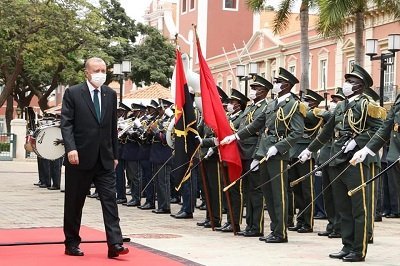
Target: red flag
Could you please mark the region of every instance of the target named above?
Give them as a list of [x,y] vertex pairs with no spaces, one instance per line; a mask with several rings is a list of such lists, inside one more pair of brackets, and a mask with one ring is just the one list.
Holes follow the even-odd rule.
[[[183,182],[189,179],[191,175],[191,169],[193,162],[193,158],[200,145],[195,136],[198,136],[196,116],[194,111],[193,104],[188,88],[182,62],[181,53],[176,49],[176,85],[175,108],[175,131],[174,129],[175,137],[175,163],[179,168],[175,171],[174,176],[179,180],[179,184],[176,189],[179,190]],[[181,166],[187,166],[185,167],[179,167]]]
[[[202,54],[202,53],[199,41],[197,38],[197,46],[200,70],[200,81],[202,105],[204,121],[206,125],[213,129],[217,137],[220,141],[225,137],[233,133],[228,121],[214,80],[210,70]],[[224,146],[220,145],[219,149],[221,160],[226,162],[228,166],[229,179],[232,182],[236,181],[240,176],[242,171],[241,161],[238,147],[236,142],[231,142],[233,143]]]

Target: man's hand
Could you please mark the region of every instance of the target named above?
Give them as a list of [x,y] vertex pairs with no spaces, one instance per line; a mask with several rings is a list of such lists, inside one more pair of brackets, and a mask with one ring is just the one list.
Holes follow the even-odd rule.
[[365,146],[365,147],[355,153],[350,161],[349,161],[353,166],[364,161],[368,154],[369,155],[374,156],[375,154],[375,153],[371,151],[368,147]]
[[224,145],[232,143],[235,139],[236,141],[236,137],[235,134],[231,134],[233,135],[226,136],[220,143],[220,145]]
[[114,162],[114,170],[115,170],[118,164],[118,160],[115,159]]
[[199,142],[199,143],[201,147],[203,140],[202,142],[202,138],[198,135],[195,136],[195,137]]
[[267,154],[266,153],[267,160],[271,157],[276,155],[278,151],[276,147],[274,146],[273,146],[269,148]]
[[79,165],[79,158],[77,150],[73,150],[69,152],[68,151],[68,155],[67,153],[69,163],[75,165]]
[[215,146],[218,146],[219,145],[219,141],[218,138],[214,137],[213,139]]
[[353,150],[357,145],[356,141],[353,139],[351,139],[351,140],[347,142],[344,152],[344,153],[348,153],[348,152]]
[[257,171],[259,168],[259,160],[255,159],[253,159],[252,163],[251,161],[250,169],[253,169],[250,171]]
[[210,147],[207,152],[206,156],[203,158],[206,159],[213,155],[214,153],[214,149]]
[[302,151],[298,157],[298,159],[299,159],[301,163],[303,163],[308,160],[312,158],[311,157],[312,152],[307,149],[309,148],[306,148],[306,149]]

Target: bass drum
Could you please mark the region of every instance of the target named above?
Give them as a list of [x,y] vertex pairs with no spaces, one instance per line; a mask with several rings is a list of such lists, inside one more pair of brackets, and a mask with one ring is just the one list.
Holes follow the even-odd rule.
[[167,129],[166,134],[166,139],[168,146],[172,149],[174,149],[174,131],[175,121],[175,117],[173,117],[170,122]]
[[50,126],[43,126],[38,128],[34,133],[31,139],[31,144],[32,148],[36,155],[42,158],[50,160],[55,160],[61,158],[65,154],[65,150],[64,146],[62,142],[62,136],[60,127],[56,125]]

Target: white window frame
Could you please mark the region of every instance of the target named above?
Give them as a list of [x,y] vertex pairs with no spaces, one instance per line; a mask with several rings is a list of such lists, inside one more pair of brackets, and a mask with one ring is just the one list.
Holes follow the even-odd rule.
[[[320,89],[324,89],[324,90],[328,87],[327,85],[328,67],[328,58],[326,57],[321,57],[319,58],[318,71],[318,88]],[[325,63],[324,65],[322,64]]]
[[222,4],[223,10],[228,11],[238,11],[239,9],[239,0],[234,0],[232,1],[236,1],[236,8],[227,8],[226,5],[226,1],[228,0],[222,0]]
[[[188,13],[188,1],[190,0],[182,0],[180,1],[181,5],[180,8],[181,14],[185,14]],[[185,11],[183,11],[183,7],[185,6]]]
[[[189,8],[189,12],[194,11],[196,8],[196,0],[188,0],[189,1],[188,4]],[[193,7],[191,7],[191,2],[193,1]]]

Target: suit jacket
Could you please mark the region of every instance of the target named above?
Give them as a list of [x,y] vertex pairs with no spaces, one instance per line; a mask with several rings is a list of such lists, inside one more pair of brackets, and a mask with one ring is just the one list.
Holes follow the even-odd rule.
[[61,130],[64,142],[66,153],[73,150],[77,150],[79,158],[79,165],[71,165],[66,159],[66,166],[76,167],[79,169],[91,169],[96,163],[100,157],[101,163],[105,169],[113,169],[114,165],[114,160],[118,158],[117,119],[117,99],[116,92],[107,86],[101,86],[101,118],[99,123],[97,118],[94,106],[87,83],[85,82],[71,87],[66,90],[63,99],[61,115]]

